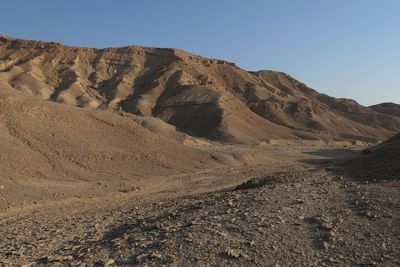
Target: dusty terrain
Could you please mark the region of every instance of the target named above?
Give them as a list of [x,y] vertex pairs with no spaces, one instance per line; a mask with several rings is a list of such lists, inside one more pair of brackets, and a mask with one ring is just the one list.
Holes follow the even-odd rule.
[[0,35],[0,266],[371,266],[400,266],[400,260],[400,153],[400,120],[397,104],[386,103],[364,108],[353,100],[333,98],[319,93],[284,73],[269,71],[249,72],[223,60],[208,59],[179,50],[137,47],[99,49],[70,47],[55,43],[21,40]]
[[203,171],[165,177],[169,184],[158,190],[121,192],[117,188],[109,187],[113,194],[93,198],[77,197],[56,202],[50,201],[1,214],[0,257],[4,265],[29,264],[26,266],[161,266],[349,266],[396,266],[400,264],[399,244],[400,202],[399,179],[378,181],[360,180],[356,177],[343,175],[343,170],[332,165],[333,159],[345,159],[359,152],[346,149],[286,146],[219,145],[201,148],[210,153],[230,151],[243,158],[253,156],[251,163],[242,162]]
[[45,201],[49,198],[58,199],[74,196],[95,196],[109,191],[109,187],[117,187],[122,191],[138,190],[142,187],[156,187],[165,183],[159,177],[196,171],[221,165],[208,154],[166,139],[150,132],[131,119],[114,114],[110,112],[86,110],[32,98],[19,92],[3,90],[0,93],[0,145],[2,152],[0,156],[0,183],[3,188],[1,194],[0,211],[22,205],[29,205],[29,201],[38,202]]

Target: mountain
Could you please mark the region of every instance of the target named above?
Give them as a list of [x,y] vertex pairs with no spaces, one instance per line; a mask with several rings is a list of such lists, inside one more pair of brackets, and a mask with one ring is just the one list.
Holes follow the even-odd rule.
[[371,109],[377,112],[399,117],[400,115],[400,106],[399,104],[391,103],[383,103],[375,105],[368,107]]
[[272,71],[249,72],[238,67],[234,64],[223,60],[209,59],[176,49],[150,48],[134,46],[99,49],[64,46],[58,43],[15,39],[5,36],[0,36],[0,89],[13,89],[43,99],[87,109],[108,110],[120,114],[159,118],[187,135],[231,142],[255,142],[274,139],[339,141],[358,140],[372,142],[383,140],[400,130],[400,116],[393,114],[362,106],[352,100],[335,98],[319,93],[284,73]]

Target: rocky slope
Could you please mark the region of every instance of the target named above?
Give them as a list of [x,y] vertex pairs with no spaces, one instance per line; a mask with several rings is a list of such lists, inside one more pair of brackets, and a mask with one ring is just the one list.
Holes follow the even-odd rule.
[[369,149],[364,150],[361,156],[350,160],[346,162],[346,166],[361,179],[389,179],[387,178],[396,179],[400,179],[400,134],[398,134],[380,144],[376,146]]
[[319,93],[286,74],[272,71],[247,72],[226,61],[205,58],[175,49],[163,49],[132,46],[119,48],[109,48],[101,49],[70,47],[54,43],[13,39],[2,35],[0,39],[0,85],[2,89],[6,88],[18,90],[44,99],[90,109],[102,109],[148,117],[157,117],[190,135],[228,141],[251,142],[269,139],[354,140],[374,141],[383,140],[400,130],[400,119],[398,115],[366,108],[351,100],[333,98]]

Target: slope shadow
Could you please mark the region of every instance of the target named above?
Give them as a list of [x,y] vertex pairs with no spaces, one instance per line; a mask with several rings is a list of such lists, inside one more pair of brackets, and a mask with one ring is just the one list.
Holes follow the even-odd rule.
[[359,154],[356,150],[352,150],[347,148],[340,148],[338,149],[321,149],[312,151],[308,151],[304,152],[303,153],[307,155],[313,156],[313,158],[311,158],[299,160],[299,162],[311,165],[324,167],[329,166],[342,161],[348,159],[355,157]]
[[363,161],[357,160],[370,155],[368,154],[363,154],[362,151],[343,148],[344,149],[319,150],[303,152],[305,154],[313,156],[318,156],[318,158],[311,158],[299,160],[299,162],[326,169],[334,175],[344,177],[349,180],[361,182],[367,181],[370,182],[377,182],[385,180],[389,180],[400,179],[400,173],[394,173],[387,168],[385,168],[385,163],[383,163],[378,166],[371,166],[362,162]]

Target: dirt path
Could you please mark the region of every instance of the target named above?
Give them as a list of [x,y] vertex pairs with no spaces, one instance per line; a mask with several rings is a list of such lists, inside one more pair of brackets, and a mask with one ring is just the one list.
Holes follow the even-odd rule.
[[[349,156],[348,151],[295,150],[268,152],[272,157],[263,164],[257,163],[233,166],[167,178],[171,186],[163,188],[156,185],[150,191],[141,191],[89,199],[78,199],[44,205],[4,214],[0,220],[0,262],[5,266],[28,264],[27,266],[145,266],[149,265],[186,266],[322,266],[343,265],[362,266],[375,265],[396,266],[400,264],[399,246],[400,202],[398,181],[373,183],[353,181],[321,166],[311,165],[327,158]],[[244,148],[233,148],[238,150],[243,152]],[[251,182],[244,182],[251,178]]]

